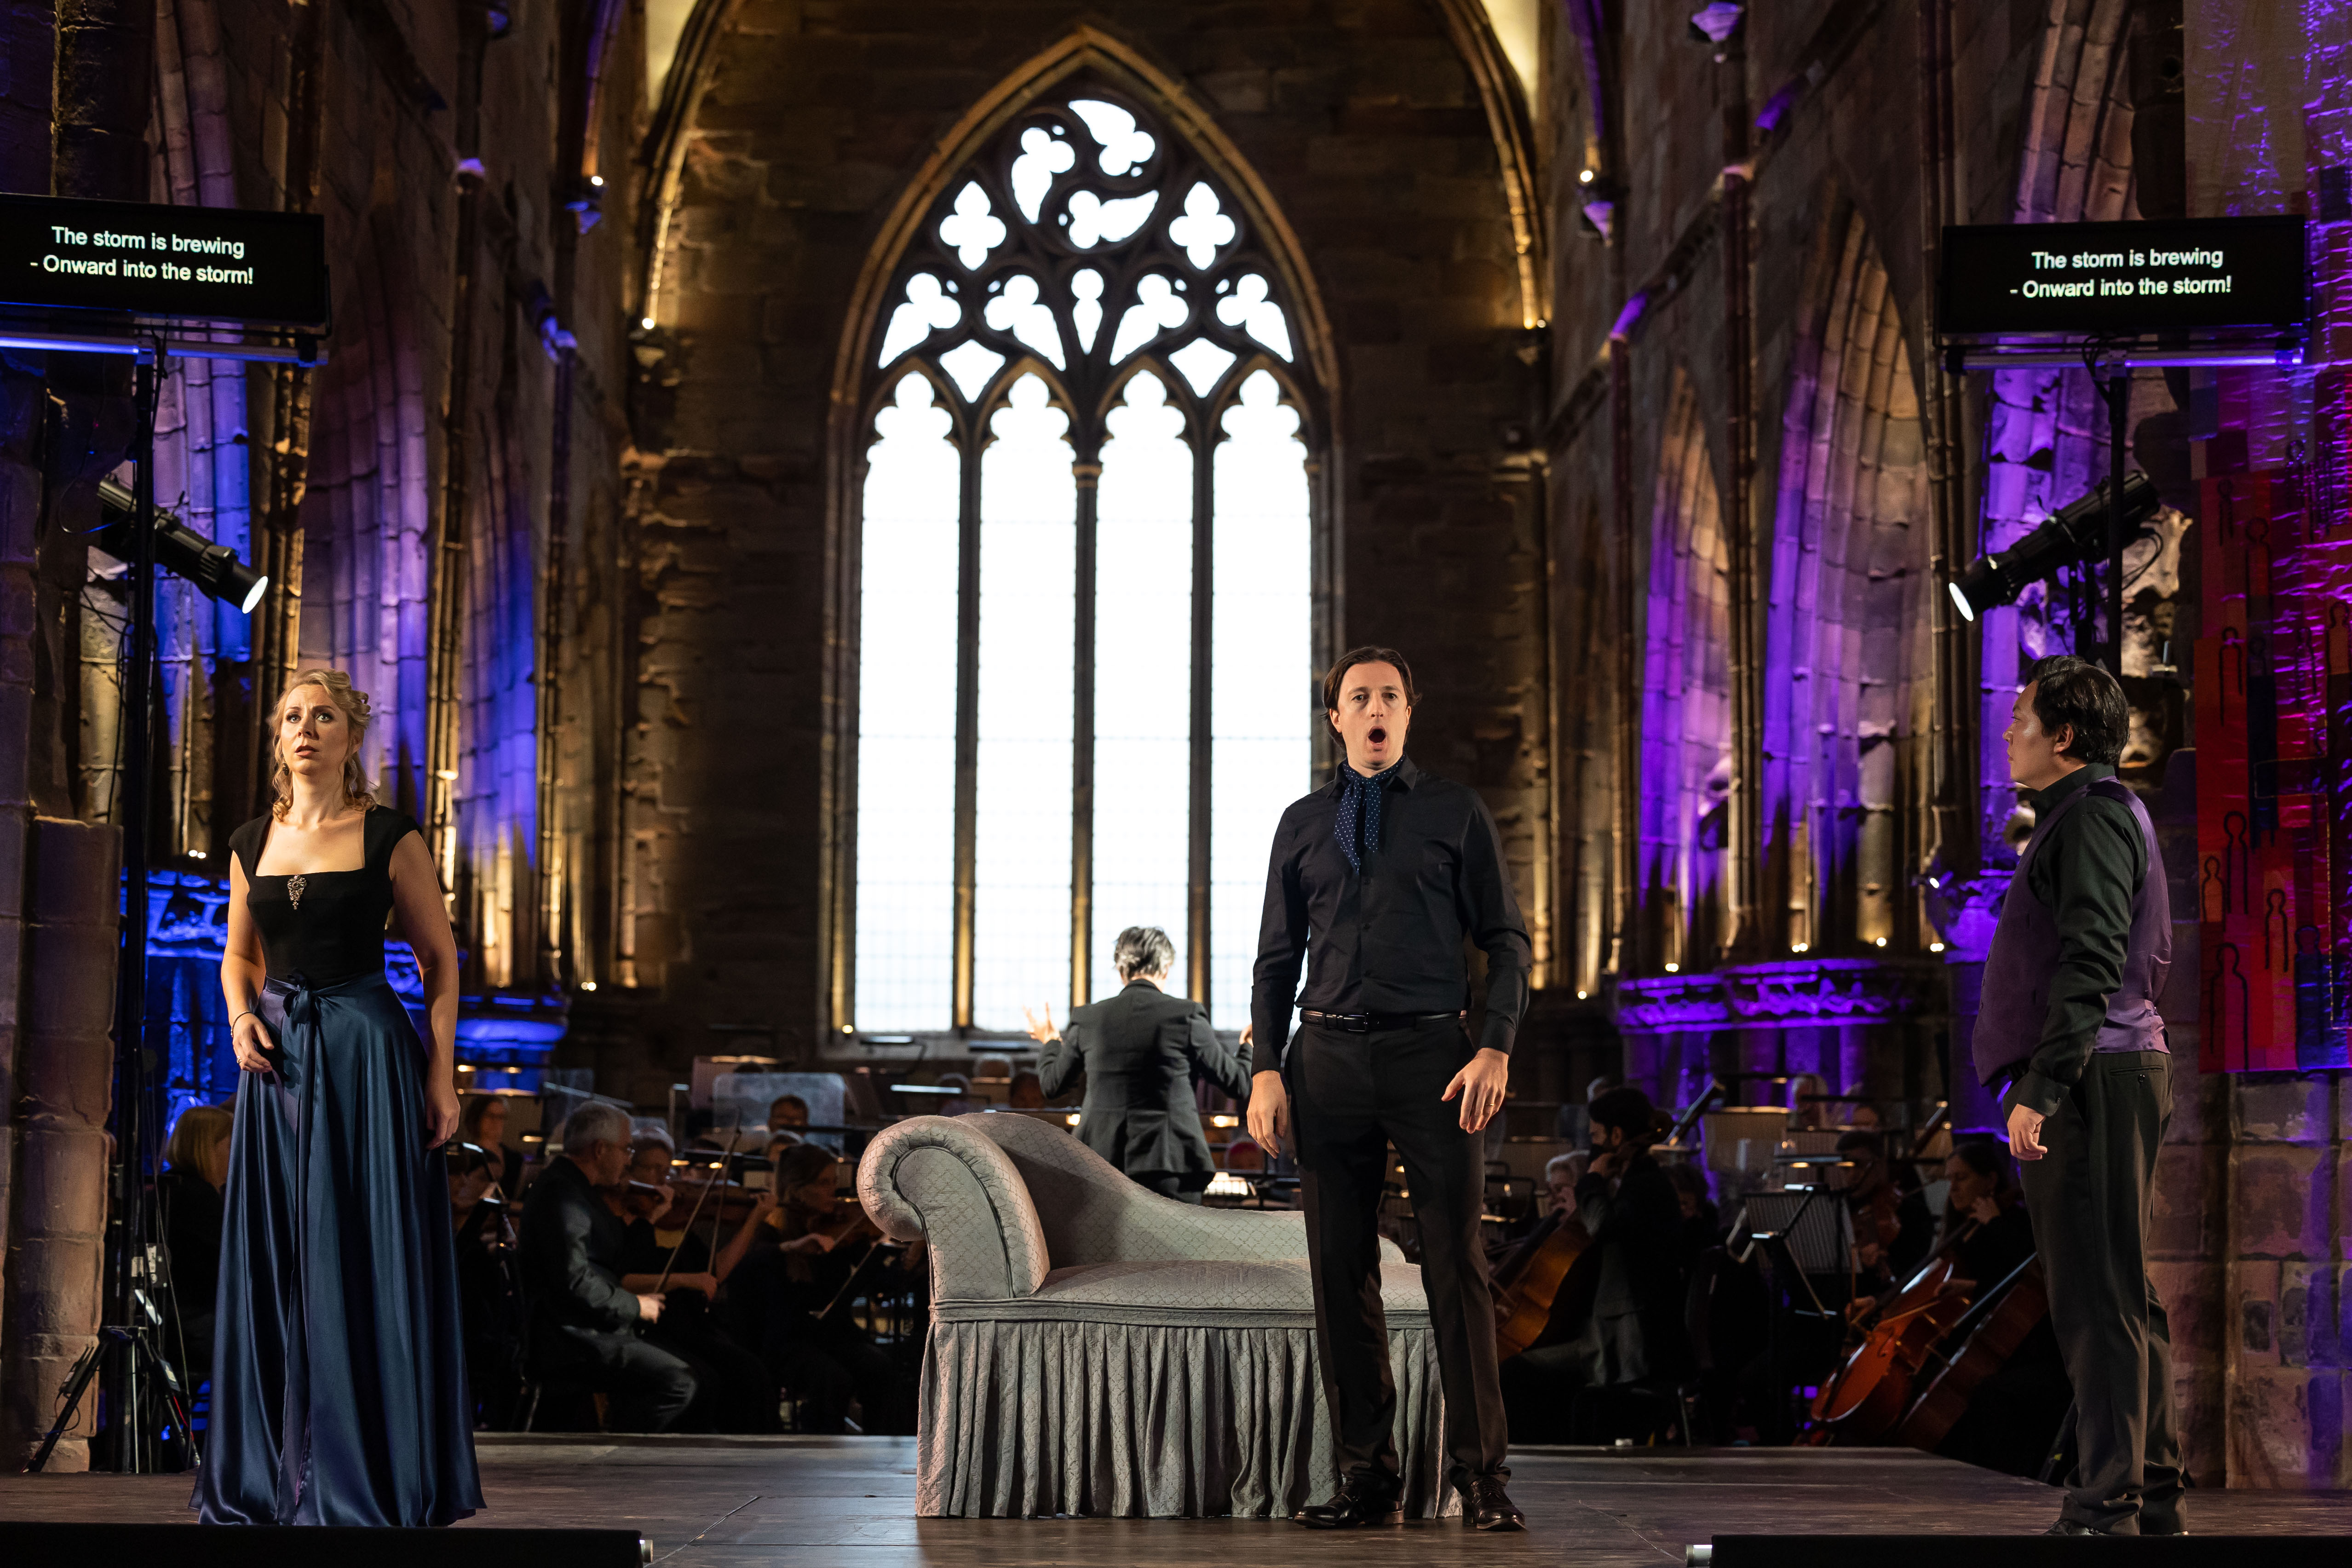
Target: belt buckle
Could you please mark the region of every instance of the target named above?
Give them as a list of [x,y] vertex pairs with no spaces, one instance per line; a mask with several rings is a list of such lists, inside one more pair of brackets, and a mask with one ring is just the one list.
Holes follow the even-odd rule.
[[1350,1015],[1340,1015],[1340,1027],[1344,1031],[1360,1034],[1372,1032],[1374,1018],[1369,1014]]

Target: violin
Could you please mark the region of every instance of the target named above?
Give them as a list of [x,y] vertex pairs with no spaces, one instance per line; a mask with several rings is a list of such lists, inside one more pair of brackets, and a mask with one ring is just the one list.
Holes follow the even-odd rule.
[[[1561,1223],[1532,1253],[1509,1283],[1496,1296],[1497,1361],[1525,1353],[1542,1335],[1564,1291],[1589,1291],[1597,1285],[1597,1266],[1577,1267],[1593,1252],[1591,1235],[1580,1218],[1571,1218]],[[1713,1080],[1678,1122],[1654,1126],[1645,1136],[1629,1137],[1620,1146],[1627,1163],[1662,1143],[1675,1143],[1694,1125],[1721,1091]]]

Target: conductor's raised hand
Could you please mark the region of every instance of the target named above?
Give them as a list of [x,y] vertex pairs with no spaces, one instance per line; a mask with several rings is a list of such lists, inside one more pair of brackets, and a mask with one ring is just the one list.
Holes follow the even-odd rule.
[[1441,1097],[1444,1102],[1461,1098],[1460,1124],[1466,1133],[1480,1134],[1502,1104],[1507,1086],[1509,1058],[1506,1052],[1489,1048],[1482,1049],[1453,1077]]
[[1027,1031],[1032,1039],[1043,1044],[1059,1039],[1060,1032],[1053,1021],[1051,1005],[1047,1003],[1042,1021],[1024,1005],[1023,1009],[1027,1024]]
[[1252,1139],[1270,1156],[1282,1154],[1291,1133],[1286,1092],[1280,1072],[1266,1070],[1254,1074],[1245,1121]]

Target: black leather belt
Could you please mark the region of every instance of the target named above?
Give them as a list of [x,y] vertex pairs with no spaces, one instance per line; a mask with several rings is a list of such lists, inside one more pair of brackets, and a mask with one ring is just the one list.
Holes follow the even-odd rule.
[[1309,1025],[1348,1032],[1363,1033],[1408,1028],[1444,1020],[1459,1020],[1466,1015],[1461,1011],[1402,1014],[1365,1013],[1339,1014],[1303,1009],[1300,1013],[1301,1019]]

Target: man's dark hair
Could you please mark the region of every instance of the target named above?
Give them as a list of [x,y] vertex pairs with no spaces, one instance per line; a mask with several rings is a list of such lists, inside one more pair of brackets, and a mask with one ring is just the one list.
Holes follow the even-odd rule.
[[1632,1086],[1621,1086],[1607,1091],[1592,1101],[1588,1108],[1588,1119],[1595,1125],[1617,1128],[1630,1137],[1646,1136],[1653,1129],[1655,1117],[1653,1103],[1642,1090]]
[[1322,683],[1323,706],[1327,711],[1336,711],[1342,684],[1348,673],[1355,666],[1373,663],[1387,663],[1395,667],[1402,680],[1407,706],[1417,706],[1420,700],[1411,666],[1403,655],[1394,649],[1374,645],[1362,645],[1343,653],[1331,666]]
[[2055,655],[2037,660],[2028,677],[2036,687],[2032,706],[2044,733],[2054,736],[2060,728],[2072,726],[2073,737],[2060,754],[2084,764],[2115,766],[2128,735],[2128,710],[2119,682],[2101,665],[2073,655]]
[[1864,1152],[1872,1160],[1883,1160],[1885,1156],[1885,1145],[1879,1134],[1867,1129],[1852,1129],[1841,1134],[1835,1142],[1835,1152],[1842,1155],[1857,1151]]
[[790,1105],[798,1109],[805,1115],[809,1110],[807,1103],[801,1096],[792,1093],[779,1095],[769,1107],[769,1114],[773,1115],[780,1108]]

